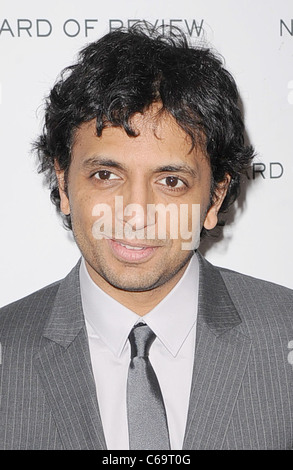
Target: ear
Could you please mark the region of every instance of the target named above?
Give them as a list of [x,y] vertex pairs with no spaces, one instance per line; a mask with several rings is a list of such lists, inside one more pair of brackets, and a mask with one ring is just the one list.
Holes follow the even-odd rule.
[[226,195],[231,180],[231,176],[226,173],[225,178],[222,182],[218,183],[215,191],[213,197],[213,201],[211,205],[206,214],[203,226],[205,229],[210,230],[216,226],[218,222],[218,213],[220,209]]
[[65,188],[65,183],[64,170],[61,170],[59,164],[55,158],[54,165],[55,171],[58,182],[58,186],[60,198],[60,208],[61,210],[64,215],[69,215],[70,213],[70,206],[68,197]]

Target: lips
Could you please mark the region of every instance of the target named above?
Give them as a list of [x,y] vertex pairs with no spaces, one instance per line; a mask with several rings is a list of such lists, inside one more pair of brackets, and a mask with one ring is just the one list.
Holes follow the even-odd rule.
[[124,261],[133,262],[144,261],[151,257],[154,252],[159,248],[155,247],[147,246],[142,244],[134,243],[129,244],[124,242],[123,243],[112,239],[108,239],[108,243],[110,247],[114,253],[117,257]]

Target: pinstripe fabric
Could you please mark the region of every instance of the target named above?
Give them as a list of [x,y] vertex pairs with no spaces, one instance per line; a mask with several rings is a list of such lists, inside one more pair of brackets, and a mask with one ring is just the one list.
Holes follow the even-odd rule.
[[188,419],[184,444],[184,449],[253,449],[257,450],[272,449],[293,449],[292,421],[293,405],[293,368],[288,362],[288,343],[293,337],[293,291],[289,289],[223,269],[214,268],[207,261],[200,257],[200,289],[198,327],[193,378]]
[[2,345],[1,388],[0,449],[70,449],[101,449],[106,447],[96,397],[95,386],[90,363],[90,359],[79,291],[78,265],[61,283],[57,283],[0,310],[0,340]]
[[[193,377],[184,445],[184,449],[289,449],[293,447],[293,426],[292,422],[293,406],[293,367],[287,362],[288,342],[293,340],[293,291],[227,270],[213,267],[199,255],[200,271],[199,308]],[[66,278],[0,310],[0,339],[2,347],[1,382],[0,449],[106,449],[105,441],[97,401],[79,292],[78,265]]]

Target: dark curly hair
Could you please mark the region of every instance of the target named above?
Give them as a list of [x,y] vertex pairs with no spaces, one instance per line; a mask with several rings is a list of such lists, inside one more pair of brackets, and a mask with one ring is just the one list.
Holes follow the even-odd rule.
[[[96,119],[97,136],[100,136],[106,124],[123,127],[129,136],[137,136],[131,126],[131,117],[138,112],[144,112],[155,102],[161,102],[163,112],[169,113],[183,130],[191,137],[192,145],[202,145],[209,159],[212,173],[211,202],[218,184],[229,174],[231,179],[227,194],[221,208],[222,213],[239,195],[240,175],[248,167],[253,155],[253,148],[244,143],[244,125],[239,106],[239,98],[236,85],[230,73],[224,68],[222,59],[208,47],[192,47],[182,32],[170,30],[169,36],[155,32],[149,33],[137,26],[126,30],[122,29],[107,34],[99,40],[90,44],[81,51],[75,64],[64,69],[45,102],[45,122],[42,134],[34,144],[39,160],[39,172],[44,172],[51,191],[51,199],[60,213],[60,200],[57,180],[54,168],[55,158],[65,175],[65,184],[71,160],[71,149],[75,132],[81,123]],[[64,216],[64,225],[71,230],[71,221],[70,216]]]

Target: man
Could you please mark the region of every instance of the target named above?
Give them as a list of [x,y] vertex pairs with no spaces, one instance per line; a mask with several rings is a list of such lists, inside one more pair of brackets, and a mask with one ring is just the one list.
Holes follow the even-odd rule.
[[78,62],[63,72],[47,100],[44,130],[36,144],[42,170],[50,183],[52,201],[63,215],[65,225],[72,230],[82,256],[78,264],[66,278],[2,309],[0,315],[2,356],[0,444],[3,449],[290,449],[293,441],[292,401],[293,370],[287,359],[289,341],[293,339],[293,293],[288,289],[210,265],[198,252],[199,237],[217,225],[219,216],[238,196],[240,175],[248,166],[253,154],[252,148],[244,144],[242,122],[235,83],[218,58],[209,49],[189,47],[183,36],[149,36],[137,28],[116,31],[89,45],[81,52]]

